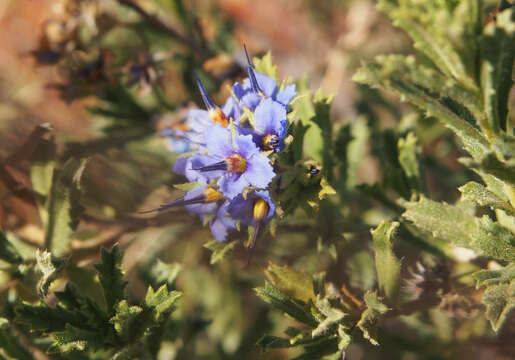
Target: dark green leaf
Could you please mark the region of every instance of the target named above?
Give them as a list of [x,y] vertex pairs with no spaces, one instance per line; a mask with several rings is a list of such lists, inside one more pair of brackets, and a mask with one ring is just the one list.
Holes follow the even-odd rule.
[[16,250],[9,241],[3,232],[0,231],[0,259],[12,264],[18,264],[22,262],[23,260]]
[[100,282],[102,286],[107,307],[107,312],[110,314],[114,314],[116,304],[125,298],[124,291],[127,282],[123,280],[123,273],[121,269],[122,253],[121,254],[118,244],[114,245],[110,251],[102,247],[101,252],[101,257],[102,263],[94,265],[99,274]]

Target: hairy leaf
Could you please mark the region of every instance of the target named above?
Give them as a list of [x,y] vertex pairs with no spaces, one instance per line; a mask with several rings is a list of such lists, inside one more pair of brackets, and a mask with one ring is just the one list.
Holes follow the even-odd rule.
[[265,274],[269,281],[283,293],[289,297],[296,299],[299,299],[305,302],[315,298],[313,287],[313,279],[309,274],[291,269],[287,266],[279,266],[272,263],[270,263],[265,271]]
[[48,293],[49,287],[53,281],[57,278],[59,274],[66,264],[67,261],[62,259],[54,259],[51,253],[47,251],[40,251],[39,248],[36,252],[37,269],[42,273],[42,276],[38,283],[38,292],[41,297],[45,297]]
[[487,206],[493,209],[501,209],[506,211],[509,213],[515,214],[515,209],[507,202],[500,198],[493,192],[486,188],[482,185],[476,182],[468,182],[468,183],[459,188],[459,189],[462,194],[462,200],[468,200],[473,201],[482,206]]
[[399,222],[385,222],[383,221],[375,230],[371,231],[374,243],[375,257],[376,268],[379,286],[386,296],[391,302],[395,302],[399,294],[400,282],[401,261],[397,259],[393,251],[393,239],[399,226]]
[[64,253],[68,249],[72,235],[78,224],[83,208],[80,204],[81,189],[80,184],[81,178],[88,160],[70,160],[62,170],[54,170],[52,186],[46,204],[46,209],[48,213],[48,221],[45,227],[45,244],[46,248],[51,249],[53,254],[58,256]]
[[230,251],[234,248],[237,243],[236,241],[224,242],[220,242],[216,240],[212,240],[202,246],[212,251],[210,260],[210,264],[212,265],[222,260],[228,253]]
[[154,316],[154,320],[158,322],[163,321],[167,315],[169,315],[173,311],[176,301],[183,295],[177,291],[169,291],[166,284],[161,286],[155,293],[152,287],[148,287],[146,296],[145,297],[145,306],[153,310]]
[[127,282],[123,280],[123,273],[121,269],[122,253],[121,253],[118,245],[116,243],[110,251],[104,248],[101,249],[101,258],[102,262],[100,264],[96,264],[95,267],[99,274],[100,282],[102,286],[107,307],[107,312],[110,314],[114,314],[116,304],[125,298],[124,291]]
[[254,288],[257,295],[263,300],[274,307],[286,313],[296,320],[311,326],[315,327],[318,323],[311,313],[308,306],[302,301],[292,299],[282,293],[279,289],[267,282],[266,281],[265,287]]

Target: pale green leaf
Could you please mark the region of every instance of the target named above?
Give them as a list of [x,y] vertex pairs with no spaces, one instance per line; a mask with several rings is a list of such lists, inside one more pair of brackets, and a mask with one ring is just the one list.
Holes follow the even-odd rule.
[[462,193],[462,200],[472,201],[476,202],[479,206],[487,206],[493,209],[500,209],[504,210],[509,213],[515,214],[515,209],[507,202],[500,198],[493,192],[486,188],[482,185],[476,182],[468,182],[468,183],[457,189]]
[[114,315],[116,304],[125,298],[124,291],[127,282],[123,278],[124,274],[121,268],[122,254],[120,251],[118,244],[115,244],[110,251],[102,247],[101,252],[101,258],[102,262],[100,264],[96,264],[95,267],[99,274],[99,278],[103,289],[105,301],[107,306],[107,312]]
[[395,302],[399,294],[400,284],[401,261],[396,257],[393,251],[393,240],[396,232],[399,226],[399,222],[385,222],[383,221],[375,230],[371,231],[373,237],[375,256],[376,269],[379,286],[390,302]]
[[313,287],[313,280],[310,275],[304,272],[294,270],[287,266],[279,266],[273,263],[270,263],[265,271],[265,274],[268,280],[284,294],[292,298],[301,300],[305,302],[315,298]]
[[42,275],[38,283],[38,292],[41,297],[45,297],[48,293],[49,288],[51,284],[59,275],[62,270],[66,265],[67,261],[63,259],[55,259],[50,252],[37,249],[36,252],[37,269],[40,271]]
[[212,251],[210,259],[210,264],[212,265],[224,259],[224,258],[228,253],[230,251],[234,248],[237,243],[236,241],[225,242],[221,242],[216,240],[212,240],[202,246]]

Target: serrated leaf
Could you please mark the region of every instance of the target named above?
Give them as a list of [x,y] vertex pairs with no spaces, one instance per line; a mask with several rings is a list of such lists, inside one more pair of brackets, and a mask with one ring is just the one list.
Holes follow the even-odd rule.
[[336,332],[336,330],[340,324],[347,314],[339,308],[334,306],[328,298],[318,299],[315,303],[317,308],[325,317],[311,333],[313,338]]
[[271,52],[269,50],[261,59],[257,57],[253,58],[254,67],[257,72],[267,75],[271,77],[277,81],[277,66],[273,64],[273,61]]
[[237,243],[236,241],[224,242],[220,242],[216,240],[212,240],[202,246],[212,251],[210,262],[211,265],[215,264],[223,259],[227,254],[230,251],[234,248]]
[[483,295],[482,301],[486,308],[486,317],[490,322],[492,327],[496,332],[500,329],[511,311],[515,310],[515,280],[513,280],[509,283],[489,286]]
[[495,270],[482,270],[477,272],[473,275],[477,282],[476,286],[478,287],[502,284],[509,283],[515,278],[515,263],[512,263],[501,269]]
[[[463,0],[461,5],[455,8],[448,7],[437,2],[427,1],[423,2],[414,0],[398,2],[394,0],[381,0],[378,7],[389,14],[393,21],[394,25],[401,28],[409,34],[414,40],[414,47],[425,54],[439,69],[443,74],[460,82],[468,88],[475,89],[476,85],[474,80],[475,70],[474,58],[476,54],[476,37],[481,25],[480,9],[477,0]],[[448,25],[452,23],[454,25],[452,33]]]
[[498,197],[495,193],[486,188],[482,185],[476,182],[469,182],[458,189],[462,194],[462,200],[471,201],[475,202],[481,206],[487,206],[493,209],[500,209],[504,210],[509,213],[515,214],[515,209],[508,203],[502,199]]
[[430,233],[434,236],[452,243],[457,246],[465,247],[488,256],[511,261],[515,260],[515,235],[499,224],[495,223],[485,216],[482,218],[478,219],[470,215],[458,207],[443,203],[439,203],[423,198],[419,202],[406,204],[407,211],[402,216],[414,223],[419,228]]
[[399,226],[399,222],[385,222],[383,221],[376,229],[371,231],[373,237],[375,256],[375,260],[378,282],[380,288],[389,300],[394,303],[398,298],[400,286],[400,281],[401,261],[397,259],[393,251],[393,239]]
[[178,189],[181,190],[186,191],[184,192],[190,191],[202,185],[198,182],[187,182],[189,183],[178,184],[174,184],[173,186]]
[[41,297],[45,297],[48,293],[49,287],[53,281],[57,278],[62,270],[65,266],[67,262],[65,259],[58,259],[54,258],[50,252],[37,249],[36,252],[37,269],[41,272],[42,275],[38,283],[38,292]]
[[82,329],[69,324],[66,324],[64,331],[56,332],[51,335],[55,343],[50,347],[49,352],[54,352],[67,353],[71,351],[83,351],[88,348],[97,349],[102,346],[104,340],[101,333]]
[[[45,204],[50,193],[52,185],[55,165],[56,149],[55,139],[52,134],[48,139],[43,137],[39,139],[32,156],[30,173],[33,190],[36,194],[36,200],[43,224],[46,224],[48,219],[48,213]],[[50,127],[46,133],[52,129]]]
[[17,251],[9,241],[5,235],[1,230],[0,233],[0,259],[12,264],[17,264],[22,263],[23,259],[19,254]]
[[414,221],[415,225],[426,231],[432,232],[434,236],[451,242],[458,246],[463,246],[485,255],[500,259],[511,260],[515,259],[515,239],[513,233],[499,224],[492,221],[486,216],[479,219],[473,217],[457,207],[446,204],[436,203],[426,199],[422,199],[417,205],[413,206],[408,203],[408,209],[404,215],[409,219]]
[[150,271],[152,276],[157,284],[161,285],[165,283],[170,286],[174,286],[173,285],[175,281],[182,269],[182,265],[179,263],[171,263],[169,264],[162,262],[159,258],[153,265]]
[[123,278],[123,272],[121,269],[121,263],[123,255],[120,251],[118,244],[115,244],[110,251],[103,247],[101,250],[101,263],[95,265],[95,269],[98,271],[100,280],[103,290],[108,314],[114,314],[116,304],[125,298],[124,291],[127,282]]
[[115,329],[118,334],[123,340],[128,341],[131,339],[131,335],[134,331],[134,327],[138,326],[142,332],[142,324],[138,324],[139,316],[143,311],[143,308],[136,306],[129,306],[126,300],[123,300],[116,304],[116,312],[114,316],[110,318],[109,322],[113,325]]
[[166,284],[161,286],[156,292],[149,285],[145,299],[145,303],[146,307],[151,308],[154,313],[154,320],[159,322],[161,321],[174,310],[175,302],[183,295],[177,291],[169,291]]
[[484,108],[489,120],[489,126],[488,130],[498,133],[502,130],[506,130],[506,125],[508,113],[508,100],[510,91],[513,85],[512,73],[515,54],[515,9],[508,9],[501,12],[496,16],[496,20],[485,26],[481,40],[481,82]]
[[403,100],[407,100],[421,109],[429,116],[433,116],[440,120],[458,136],[466,149],[474,158],[480,159],[490,151],[488,141],[476,127],[477,118],[482,114],[478,96],[459,86],[432,69],[419,65],[412,56],[405,57],[396,55],[389,56],[377,56],[373,62],[365,62],[352,79],[358,82],[381,87],[396,94]]
[[263,300],[277,309],[286,313],[296,320],[311,326],[315,327],[318,323],[311,313],[309,307],[303,301],[292,299],[283,294],[279,289],[267,282],[266,281],[265,287],[254,288],[257,295]]
[[81,325],[85,319],[81,314],[75,313],[67,310],[58,304],[53,308],[47,306],[46,304],[42,303],[34,305],[24,302],[15,308],[16,316],[16,321],[17,321],[27,324],[31,329],[43,331],[47,333],[64,330],[66,324],[71,324],[77,326]]
[[48,214],[48,220],[45,227],[45,247],[51,250],[53,254],[58,256],[67,251],[74,232],[78,224],[83,208],[80,204],[81,189],[80,184],[81,178],[87,164],[87,160],[71,160],[65,164],[63,170],[54,170],[52,186],[46,204],[46,210]]
[[381,315],[388,311],[388,307],[382,304],[382,298],[378,297],[375,293],[370,291],[366,293],[364,298],[367,305],[367,309],[363,312],[360,319],[356,325],[362,330],[364,338],[368,340],[374,345],[379,345],[376,334],[379,323],[381,319]]
[[271,262],[270,262],[265,272],[267,279],[284,294],[289,297],[296,299],[299,299],[305,302],[315,298],[313,287],[313,278],[307,273],[294,270],[285,265],[286,266],[279,266]]
[[415,133],[409,132],[405,138],[400,138],[398,142],[399,162],[407,177],[411,189],[418,193],[422,192],[423,188],[421,177],[421,172],[419,166],[419,160],[420,150],[417,143],[417,139],[414,134]]

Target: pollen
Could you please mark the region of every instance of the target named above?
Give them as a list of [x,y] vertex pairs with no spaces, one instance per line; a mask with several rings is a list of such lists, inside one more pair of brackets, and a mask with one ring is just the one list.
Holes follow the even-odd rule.
[[269,206],[267,202],[261,198],[255,202],[253,210],[253,219],[256,221],[261,221],[261,220],[265,219],[268,214],[269,210]]
[[222,199],[223,198],[223,194],[220,192],[211,187],[208,187],[203,193],[204,199],[204,203],[213,203],[218,201]]
[[266,150],[267,149],[269,150],[273,150],[277,149],[280,143],[280,140],[278,136],[274,134],[268,134],[270,135],[265,135],[263,138],[263,144]]
[[209,114],[211,118],[215,124],[220,124],[224,127],[226,127],[229,125],[229,121],[227,117],[220,108],[216,108],[209,111]]
[[244,158],[237,154],[236,154],[224,159],[227,165],[227,171],[232,172],[236,172],[243,173],[246,169],[247,166],[246,161]]

